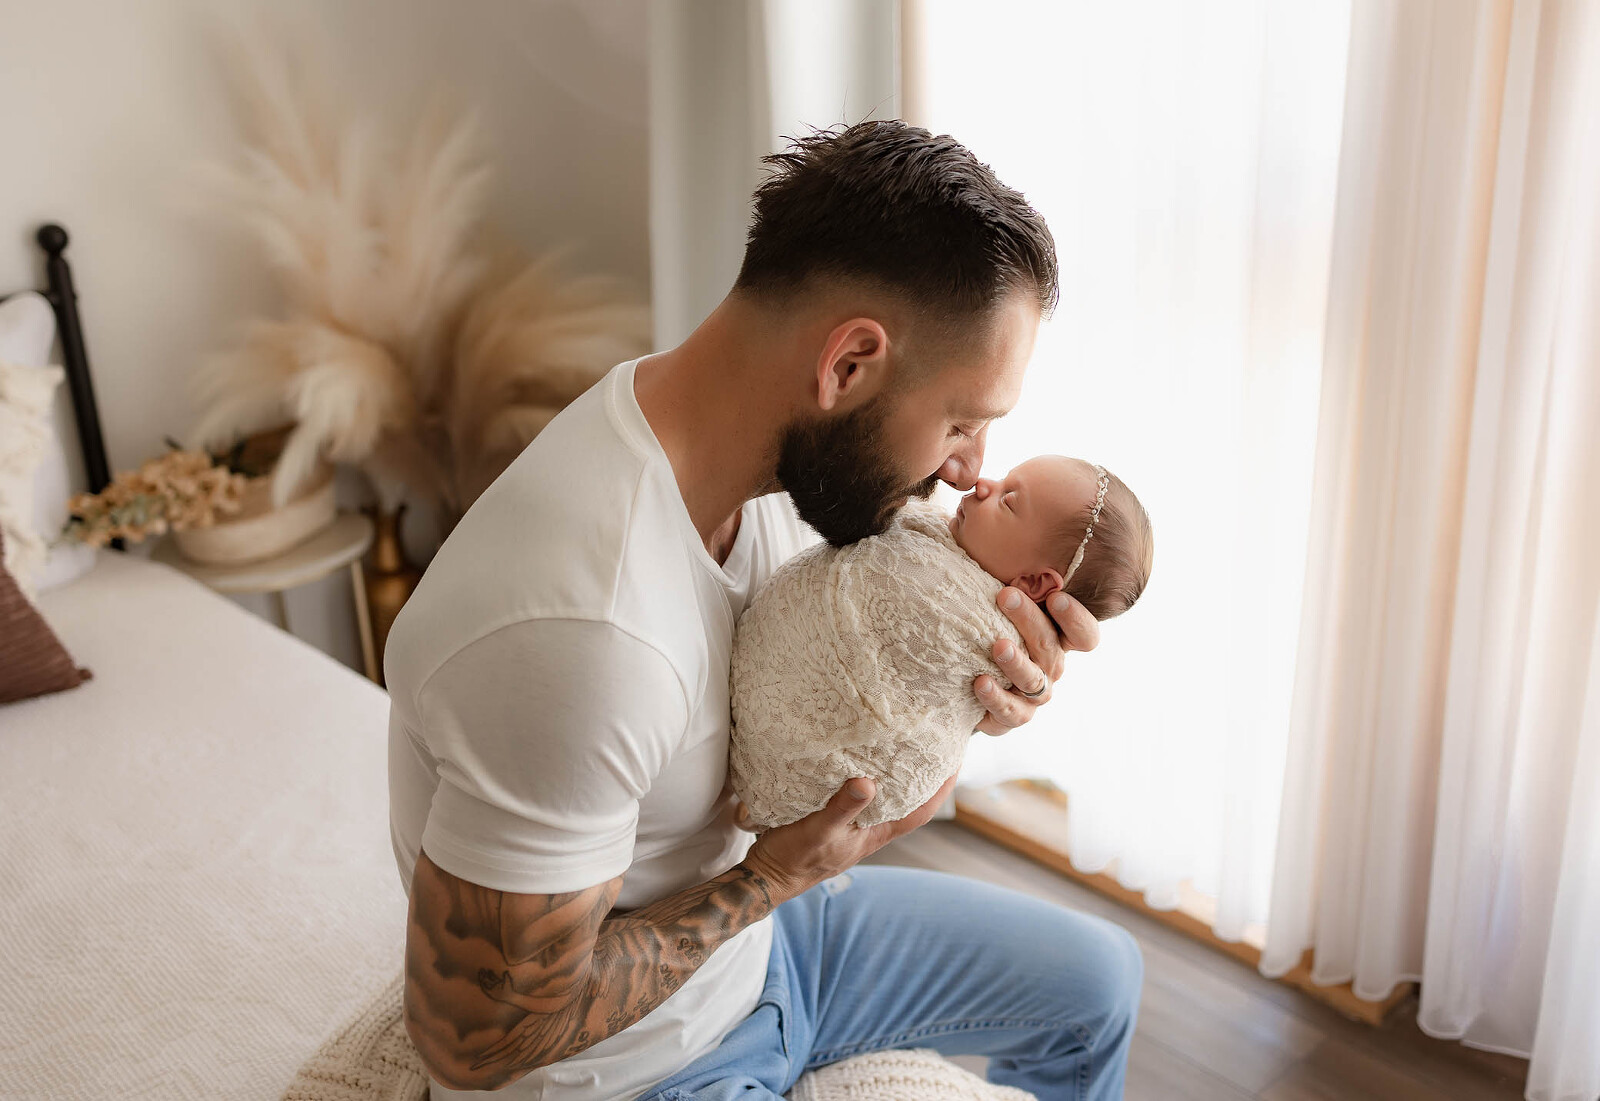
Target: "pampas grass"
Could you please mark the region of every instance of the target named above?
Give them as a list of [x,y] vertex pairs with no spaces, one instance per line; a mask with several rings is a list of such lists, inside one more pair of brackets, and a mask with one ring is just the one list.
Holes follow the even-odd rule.
[[564,275],[559,252],[530,260],[505,242],[491,242],[483,220],[491,176],[481,115],[434,95],[402,141],[384,143],[371,127],[339,110],[322,74],[330,71],[311,37],[294,49],[273,45],[283,34],[257,28],[218,38],[245,149],[236,163],[201,167],[210,196],[253,239],[282,288],[286,317],[244,325],[236,344],[203,359],[191,379],[191,396],[201,412],[189,436],[195,446],[223,447],[240,436],[292,419],[295,423],[274,474],[273,503],[287,502],[322,458],[359,465],[368,475],[386,512],[405,499],[441,508],[448,528],[557,412],[617,363],[648,351],[649,314],[611,278]]

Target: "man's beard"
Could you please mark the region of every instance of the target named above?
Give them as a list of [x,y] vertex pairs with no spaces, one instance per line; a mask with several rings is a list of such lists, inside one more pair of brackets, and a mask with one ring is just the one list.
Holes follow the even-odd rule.
[[938,483],[937,473],[909,486],[893,461],[882,429],[888,410],[882,393],[867,404],[841,417],[811,422],[796,422],[787,426],[780,441],[776,472],[779,483],[790,494],[799,516],[836,548],[885,531],[904,498],[928,498]]

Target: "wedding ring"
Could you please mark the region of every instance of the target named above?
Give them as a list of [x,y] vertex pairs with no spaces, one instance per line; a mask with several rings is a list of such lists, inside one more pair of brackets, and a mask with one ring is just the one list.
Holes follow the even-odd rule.
[[1021,694],[1030,699],[1036,699],[1042,696],[1047,691],[1050,686],[1048,680],[1047,680],[1046,684],[1038,691],[1034,693],[1021,692]]

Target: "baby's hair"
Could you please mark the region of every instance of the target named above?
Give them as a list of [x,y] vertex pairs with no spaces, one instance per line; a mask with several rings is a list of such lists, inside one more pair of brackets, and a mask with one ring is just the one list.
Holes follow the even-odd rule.
[[[1083,560],[1065,587],[1068,594],[1081,603],[1098,621],[1121,615],[1137,601],[1148,581],[1153,561],[1153,534],[1149,517],[1131,490],[1114,474],[1108,473],[1108,489],[1092,535],[1085,548]],[[1092,512],[1092,504],[1087,504],[1081,511],[1061,524],[1052,537],[1058,568],[1064,577],[1082,539]]]

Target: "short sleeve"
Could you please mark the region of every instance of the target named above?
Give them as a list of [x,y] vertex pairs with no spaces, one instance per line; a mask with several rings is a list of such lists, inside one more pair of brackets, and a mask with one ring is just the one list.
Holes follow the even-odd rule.
[[521,893],[555,893],[586,888],[619,876],[631,865],[640,801],[682,742],[688,723],[687,699],[680,679],[661,652],[610,623],[565,619],[531,619],[503,626],[457,651],[427,679],[416,698],[423,737],[438,764],[439,779],[420,843],[431,860],[456,877],[491,888]]

